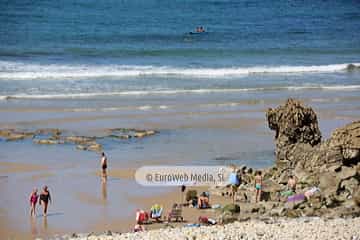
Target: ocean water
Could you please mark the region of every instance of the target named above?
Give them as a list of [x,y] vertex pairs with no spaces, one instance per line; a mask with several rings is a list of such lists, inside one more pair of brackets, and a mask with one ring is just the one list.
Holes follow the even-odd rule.
[[[145,95],[177,95],[190,97],[201,94],[221,93],[226,94],[233,92],[240,94],[248,90],[257,95],[267,91],[274,91],[280,94],[289,90],[305,91],[309,89],[322,91],[333,90],[359,91],[360,83],[359,71],[350,72],[346,70],[348,64],[360,65],[360,3],[356,1],[269,1],[193,0],[179,1],[137,0],[83,1],[68,0],[58,1],[4,1],[0,3],[0,99],[39,99],[94,98],[103,96],[136,99]],[[202,34],[188,34],[198,26],[203,26],[207,31]]]

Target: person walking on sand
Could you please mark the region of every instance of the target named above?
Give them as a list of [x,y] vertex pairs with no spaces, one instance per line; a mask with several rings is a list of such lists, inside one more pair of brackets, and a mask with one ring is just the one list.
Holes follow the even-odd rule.
[[38,191],[35,187],[30,195],[29,199],[30,203],[30,216],[36,216],[36,205],[38,198],[37,190]]
[[102,152],[101,156],[101,160],[102,176],[105,180],[107,176],[106,169],[107,171],[107,158],[104,152]]
[[262,175],[261,171],[257,171],[255,177],[255,182],[256,198],[256,203],[261,200],[262,186]]
[[42,193],[41,191],[40,197],[39,204],[43,206],[43,215],[46,216],[47,214],[47,210],[49,202],[51,203],[51,196],[47,186],[44,186],[43,189]]
[[233,170],[231,174],[229,176],[229,181],[231,185],[232,197],[233,205],[235,202],[236,198],[236,194],[239,187],[241,183],[241,178],[240,171],[237,171],[236,167],[234,166],[233,165]]

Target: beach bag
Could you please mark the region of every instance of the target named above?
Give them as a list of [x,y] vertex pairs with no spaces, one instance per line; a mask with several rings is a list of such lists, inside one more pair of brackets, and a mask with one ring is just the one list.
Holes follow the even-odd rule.
[[229,177],[229,183],[232,185],[238,186],[240,185],[240,181],[236,173],[231,173]]
[[208,222],[208,218],[204,216],[200,216],[198,219],[199,223],[203,223],[207,224]]

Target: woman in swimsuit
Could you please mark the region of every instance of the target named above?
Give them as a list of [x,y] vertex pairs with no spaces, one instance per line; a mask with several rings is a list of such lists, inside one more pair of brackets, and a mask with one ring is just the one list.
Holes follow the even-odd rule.
[[262,175],[261,171],[257,171],[256,173],[255,180],[256,198],[256,204],[259,200],[260,202],[261,197],[262,187],[262,178],[261,173]]
[[51,204],[51,196],[47,186],[44,186],[43,189],[42,194],[41,192],[40,197],[39,204],[43,206],[43,215],[46,216],[47,214],[47,209],[49,201],[50,201]]
[[101,160],[102,176],[102,177],[106,179],[107,173],[106,175],[107,163],[107,158],[104,152],[102,152],[101,157],[102,155]]
[[30,203],[30,215],[32,216],[36,216],[36,205],[38,198],[37,190],[38,191],[35,187],[30,195],[29,199]]

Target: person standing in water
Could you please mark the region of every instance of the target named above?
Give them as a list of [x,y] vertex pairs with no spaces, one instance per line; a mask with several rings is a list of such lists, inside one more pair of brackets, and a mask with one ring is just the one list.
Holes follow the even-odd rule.
[[43,189],[42,193],[41,191],[40,197],[39,204],[43,206],[43,215],[46,216],[47,214],[47,210],[49,202],[51,203],[51,196],[47,186],[44,186]]
[[29,199],[30,203],[30,216],[36,216],[36,205],[38,198],[37,190],[38,191],[35,187],[30,195]]
[[255,178],[255,182],[256,198],[256,203],[261,200],[262,186],[262,175],[261,171],[257,171],[256,174]]
[[101,164],[102,172],[102,176],[104,179],[105,180],[106,180],[107,174],[106,169],[107,171],[107,158],[104,152],[102,152],[101,157]]

